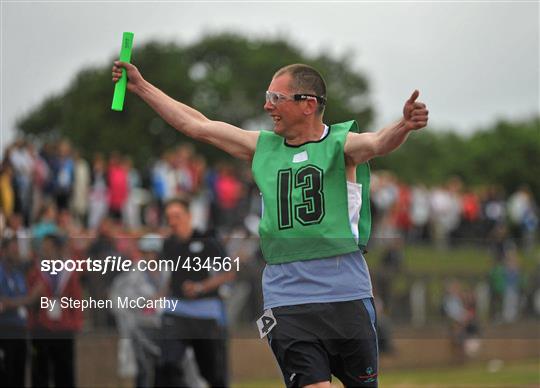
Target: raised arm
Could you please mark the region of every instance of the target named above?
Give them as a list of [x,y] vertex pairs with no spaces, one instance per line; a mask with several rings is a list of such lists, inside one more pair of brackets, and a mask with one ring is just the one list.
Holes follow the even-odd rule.
[[406,139],[410,131],[420,129],[427,125],[428,117],[428,111],[424,103],[416,101],[419,95],[418,90],[415,90],[409,99],[405,102],[402,119],[374,133],[349,133],[347,137],[344,149],[345,154],[348,165],[354,164],[355,165],[365,162],[377,156],[385,155],[398,148]]
[[247,131],[223,122],[210,120],[198,111],[173,99],[144,79],[136,67],[132,64],[116,61],[112,69],[112,76],[113,82],[117,82],[121,76],[121,68],[126,68],[128,80],[127,89],[141,98],[167,122],[179,131],[196,140],[205,142],[213,145],[240,159],[251,160],[254,154],[259,133],[255,131]]

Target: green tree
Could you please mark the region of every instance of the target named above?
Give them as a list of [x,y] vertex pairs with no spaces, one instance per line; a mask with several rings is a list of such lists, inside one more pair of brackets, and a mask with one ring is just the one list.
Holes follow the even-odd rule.
[[501,185],[508,192],[513,191],[523,184],[529,185],[536,197],[540,200],[540,117],[529,120],[512,122],[502,121],[496,124],[493,129],[476,132],[468,141],[467,154],[469,159],[467,168],[463,170],[463,173],[471,183],[485,183],[490,182]]
[[[368,99],[368,82],[365,76],[352,69],[350,58],[331,58],[325,55],[309,56],[283,39],[252,39],[233,34],[210,35],[191,45],[183,46],[173,43],[152,42],[133,50],[133,61],[140,69],[144,77],[174,98],[193,106],[212,119],[221,120],[248,129],[269,129],[272,124],[263,110],[264,93],[272,76],[277,69],[287,64],[300,62],[312,64],[322,72],[328,84],[328,104],[325,114],[325,121],[331,123],[354,119],[358,121],[361,128],[368,128],[374,114]],[[528,121],[500,122],[490,128],[481,130],[468,137],[428,128],[410,135],[409,140],[397,151],[383,158],[374,159],[372,166],[376,169],[390,169],[406,182],[433,184],[443,183],[452,175],[460,176],[467,185],[498,184],[510,192],[522,184],[528,184],[537,198],[540,198],[540,181],[538,170],[540,163],[540,117]],[[113,149],[129,155],[140,165],[159,156],[163,150],[189,139],[170,127],[136,96],[127,94],[123,113],[110,111],[113,88],[110,71],[114,57],[108,64],[102,67],[84,69],[79,72],[68,89],[58,95],[50,96],[17,123],[18,128],[26,134],[46,138],[53,136],[67,137],[88,157],[97,152],[110,153]],[[197,149],[212,162],[228,156],[208,145],[197,144]]]
[[[175,43],[165,43],[153,42],[134,49],[132,60],[139,68],[145,78],[176,99],[194,107],[210,118],[227,122],[248,129],[269,129],[272,124],[263,110],[264,93],[273,74],[278,68],[291,63],[308,63],[319,69],[325,76],[329,86],[326,116],[328,122],[356,119],[362,128],[368,126],[372,119],[372,108],[367,102],[368,83],[365,77],[351,69],[350,60],[332,58],[325,56],[308,56],[299,49],[282,39],[269,40],[248,38],[233,34],[210,35],[189,46],[181,46]],[[97,152],[108,152],[115,150],[129,154],[139,165],[149,159],[157,157],[162,151],[179,142],[187,140],[183,135],[168,126],[143,102],[135,96],[127,94],[123,113],[110,111],[113,86],[110,77],[111,62],[103,67],[82,69],[67,90],[46,100],[18,122],[18,128],[25,133],[41,137],[53,134],[68,138],[88,157]],[[209,145],[198,145],[198,150],[203,153],[212,161],[226,156]]]
[[371,165],[376,169],[386,169],[396,172],[402,180],[412,183],[420,182],[430,184],[444,183],[450,176],[458,176],[469,186],[492,184],[501,185],[509,194],[523,184],[527,184],[536,196],[540,200],[540,176],[538,166],[540,166],[540,117],[528,120],[512,122],[503,121],[496,123],[493,127],[477,131],[471,136],[462,136],[449,132],[440,132],[427,128],[418,133],[412,133],[406,143],[395,152],[382,158],[375,159]]

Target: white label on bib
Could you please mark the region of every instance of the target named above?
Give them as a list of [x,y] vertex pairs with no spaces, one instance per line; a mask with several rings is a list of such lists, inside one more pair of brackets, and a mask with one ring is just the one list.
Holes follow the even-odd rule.
[[256,321],[258,329],[259,330],[260,338],[263,338],[276,326],[277,322],[275,318],[271,309],[267,309],[269,310],[265,310],[264,314]]
[[294,155],[293,158],[293,163],[300,163],[308,160],[308,156],[307,151],[303,151],[299,153]]

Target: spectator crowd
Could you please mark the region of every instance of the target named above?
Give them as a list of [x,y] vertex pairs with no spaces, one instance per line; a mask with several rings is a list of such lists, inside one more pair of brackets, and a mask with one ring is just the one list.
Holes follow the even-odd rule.
[[[47,205],[54,205],[62,218],[73,218],[73,222],[80,230],[95,231],[105,217],[110,217],[126,230],[135,232],[145,228],[157,228],[163,223],[163,205],[168,199],[178,196],[191,197],[196,227],[203,230],[210,228],[226,232],[237,226],[245,226],[246,217],[253,233],[253,217],[260,214],[260,197],[248,167],[223,161],[209,167],[204,156],[196,152],[191,144],[182,144],[163,153],[159,158],[144,169],[136,169],[128,156],[113,151],[108,158],[101,154],[96,154],[89,163],[66,139],[53,143],[47,143],[39,148],[26,140],[18,140],[6,148],[0,169],[0,202],[3,224],[22,222],[22,226],[29,227],[42,221]],[[446,183],[431,187],[420,184],[411,185],[401,182],[392,172],[380,171],[372,174],[371,189],[371,206],[374,220],[373,235],[376,239],[401,235],[409,241],[431,242],[440,249],[464,242],[479,242],[491,238],[496,225],[507,225],[510,232],[526,249],[530,249],[538,231],[539,217],[537,201],[525,184],[512,193],[507,193],[499,186],[493,185],[474,188],[466,187],[458,177],[452,177]],[[23,219],[14,222],[12,216]]]
[[[39,259],[45,256],[81,259],[114,255],[130,258],[140,256],[142,250],[138,243],[141,236],[153,233],[157,236],[166,236],[165,204],[174,197],[190,198],[190,209],[193,228],[218,238],[230,257],[239,257],[242,266],[234,283],[221,286],[220,293],[230,298],[227,307],[230,322],[252,322],[261,310],[260,276],[264,265],[257,243],[257,229],[261,206],[261,198],[248,166],[222,161],[212,166],[189,144],[182,144],[165,152],[143,169],[137,169],[130,158],[117,152],[107,155],[97,154],[89,161],[65,139],[38,147],[26,140],[17,140],[5,149],[0,167],[0,227],[2,239],[0,258],[0,330],[13,338],[0,337],[0,347],[9,358],[0,359],[0,373],[19,386],[21,361],[27,357],[24,343],[28,330],[32,333],[33,362],[32,385],[43,385],[52,375],[63,376],[58,385],[75,386],[74,375],[65,372],[66,368],[74,370],[74,335],[84,327],[111,328],[115,326],[115,317],[107,310],[94,310],[90,316],[84,316],[79,309],[60,317],[37,307],[39,296],[80,298],[82,294],[102,298],[127,287],[114,288],[115,273],[102,274],[64,272],[55,276],[39,271]],[[389,171],[375,171],[371,180],[372,243],[386,248],[383,260],[386,270],[378,273],[373,284],[387,310],[392,305],[390,285],[400,269],[402,241],[432,245],[439,249],[448,249],[463,244],[479,244],[491,246],[495,260],[490,276],[492,300],[500,299],[500,319],[510,322],[516,318],[516,296],[520,281],[514,241],[525,251],[532,251],[538,232],[539,214],[536,200],[526,185],[509,194],[497,185],[476,188],[466,187],[458,177],[452,177],[444,184],[432,187],[406,184]],[[453,319],[456,332],[465,328],[472,331],[473,323],[461,305],[459,285],[453,283],[448,289],[444,305],[446,313]],[[123,280],[137,289],[141,284],[139,277]]]

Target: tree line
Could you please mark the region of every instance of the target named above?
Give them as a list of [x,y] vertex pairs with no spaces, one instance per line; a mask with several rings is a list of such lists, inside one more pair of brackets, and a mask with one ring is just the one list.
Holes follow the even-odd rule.
[[[374,110],[369,99],[369,81],[367,76],[352,68],[350,57],[333,58],[324,54],[308,55],[284,39],[256,39],[229,33],[207,36],[189,46],[176,43],[151,42],[134,49],[132,59],[146,78],[172,97],[195,107],[210,118],[227,122],[248,129],[271,129],[271,123],[263,110],[264,92],[274,72],[282,66],[292,63],[309,63],[324,73],[328,86],[329,104],[325,113],[325,122],[332,123],[356,118],[361,128],[367,128],[373,121]],[[89,158],[96,153],[109,153],[114,150],[130,155],[138,166],[145,165],[176,143],[190,140],[171,128],[138,98],[130,94],[126,96],[124,113],[110,111],[112,95],[111,69],[114,56],[105,66],[83,68],[67,89],[44,100],[41,104],[18,120],[17,129],[24,134],[44,141],[62,137],[68,138]],[[395,172],[405,181],[412,183],[439,184],[455,174],[468,185],[497,184],[510,191],[522,184],[528,184],[537,198],[540,198],[540,116],[526,120],[511,122],[502,121],[468,136],[426,129],[421,134],[413,133],[407,143],[391,155],[372,161],[373,168],[389,169]],[[229,156],[208,145],[197,144],[197,148],[211,163]]]

